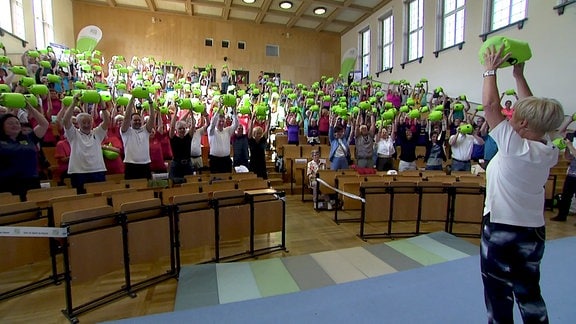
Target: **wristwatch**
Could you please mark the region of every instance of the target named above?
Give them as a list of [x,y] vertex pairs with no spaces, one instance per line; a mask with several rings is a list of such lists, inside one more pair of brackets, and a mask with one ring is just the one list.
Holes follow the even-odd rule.
[[483,75],[484,78],[490,76],[495,76],[496,74],[496,70],[488,70],[484,72]]

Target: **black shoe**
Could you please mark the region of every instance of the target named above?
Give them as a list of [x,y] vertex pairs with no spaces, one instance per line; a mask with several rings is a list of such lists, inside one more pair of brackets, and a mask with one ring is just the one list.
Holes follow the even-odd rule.
[[552,217],[551,220],[552,221],[562,221],[562,222],[566,221],[566,217],[554,216],[556,217]]

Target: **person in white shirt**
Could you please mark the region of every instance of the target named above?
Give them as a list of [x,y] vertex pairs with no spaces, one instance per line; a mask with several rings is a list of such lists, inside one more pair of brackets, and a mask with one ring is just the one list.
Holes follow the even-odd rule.
[[208,126],[207,117],[207,113],[203,113],[200,119],[201,121],[199,125],[196,125],[196,121],[192,115],[190,122],[190,132],[192,137],[190,153],[191,165],[194,171],[200,172],[203,167],[202,150],[202,146],[201,141],[202,137],[206,132]]
[[548,178],[550,169],[557,163],[559,152],[553,145],[549,133],[558,128],[563,122],[564,114],[561,104],[553,99],[533,97],[524,75],[524,63],[519,63],[513,66],[513,74],[520,99],[515,103],[513,116],[509,121],[501,112],[500,101],[496,77],[498,68],[510,57],[510,53],[503,55],[503,46],[498,49],[491,47],[484,53],[485,67],[482,100],[486,121],[491,129],[490,134],[498,146],[498,151],[487,167],[486,193],[481,242],[481,269],[484,286],[484,293],[489,323],[513,323],[514,300],[517,303],[524,323],[549,323],[546,305],[541,295],[540,284],[540,265],[545,247],[545,230],[544,207],[545,195],[544,186]]
[[377,154],[376,163],[376,169],[379,171],[386,171],[394,169],[393,164],[393,156],[396,152],[395,151],[395,126],[393,123],[391,135],[389,134],[386,127],[382,127],[378,133],[376,139],[376,150]]
[[107,135],[107,130],[110,123],[110,117],[109,113],[106,109],[102,109],[102,122],[98,127],[93,128],[94,124],[92,116],[87,113],[81,113],[76,116],[76,119],[79,129],[74,126],[72,119],[74,112],[74,108],[77,104],[81,94],[74,95],[72,104],[67,109],[63,117],[63,123],[65,130],[65,135],[69,142],[71,149],[68,168],[72,187],[76,188],[79,194],[85,193],[84,184],[94,182],[101,182],[105,181],[106,168],[101,147],[101,143]]
[[456,128],[457,130],[456,134],[450,136],[449,143],[452,155],[452,171],[471,171],[471,158],[474,144],[480,145],[484,145],[484,140],[475,132],[471,135],[461,133],[460,128]]
[[154,126],[155,114],[155,110],[153,107],[153,101],[149,98],[149,117],[144,127],[142,127],[143,116],[139,113],[134,111],[134,97],[132,97],[126,109],[125,118],[122,124],[121,131],[121,135],[124,147],[125,159],[124,157],[125,169],[125,179],[140,179],[142,178],[151,179],[151,162],[149,144],[149,138]]
[[211,120],[208,130],[208,137],[210,148],[210,154],[209,158],[210,170],[211,173],[228,173],[232,172],[232,162],[230,156],[230,140],[235,131],[238,126],[238,118],[236,112],[235,106],[232,110],[232,122],[231,126],[225,127],[225,115],[220,113],[215,113]]

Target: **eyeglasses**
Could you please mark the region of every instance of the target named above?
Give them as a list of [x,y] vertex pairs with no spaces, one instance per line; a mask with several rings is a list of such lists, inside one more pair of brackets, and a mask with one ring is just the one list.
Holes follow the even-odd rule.
[[185,128],[183,127],[179,127],[178,130],[185,130]]

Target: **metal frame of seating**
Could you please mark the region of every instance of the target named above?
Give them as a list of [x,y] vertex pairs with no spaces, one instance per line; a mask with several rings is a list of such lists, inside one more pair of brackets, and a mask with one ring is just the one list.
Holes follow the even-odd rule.
[[[35,202],[20,202],[18,203],[2,205],[2,209],[0,212],[0,225],[5,226],[17,226],[25,223],[37,221],[45,221],[48,226],[53,226],[53,220],[48,216],[42,215],[42,211]],[[51,268],[50,275],[46,278],[35,281],[4,292],[0,292],[0,301],[24,294],[53,284],[58,285],[64,278],[63,274],[58,274],[57,267],[57,261],[48,238],[42,238],[46,240],[46,247],[49,252],[51,261],[50,264]],[[40,238],[29,238],[33,240],[39,240]]]
[[[448,233],[458,236],[471,237],[480,237],[481,233],[481,228],[479,228],[477,233],[461,232],[454,232],[454,225],[459,223],[462,224],[482,224],[483,208],[485,198],[486,188],[478,183],[472,182],[456,182],[450,187],[451,201],[450,211],[448,215],[446,227]],[[458,198],[462,198],[468,196],[481,196],[476,206],[467,209],[473,210],[478,213],[478,221],[463,220],[458,217],[457,208],[460,208],[458,204],[459,202]],[[470,207],[470,202],[463,203],[466,207]]]
[[[245,191],[245,196],[250,206],[250,250],[247,252],[253,257],[272,252],[281,250],[286,251],[286,212],[285,193],[282,191],[277,191],[273,189],[262,189],[258,190]],[[281,238],[281,244],[259,248],[255,248],[255,235],[258,234],[270,233],[274,230],[278,229],[280,226]],[[277,219],[271,218],[275,215],[272,211],[279,204],[281,205],[281,219],[279,223]],[[257,210],[261,208],[265,210]]]
[[[62,248],[64,259],[64,276],[66,295],[66,309],[61,311],[67,319],[74,323],[78,322],[78,316],[82,314],[121,298],[128,296],[134,298],[137,292],[169,279],[178,277],[176,263],[173,213],[169,212],[169,207],[162,205],[159,198],[142,201],[134,202],[124,204],[119,213],[115,213],[112,206],[107,206],[64,213],[61,226],[68,228],[68,235],[65,239]],[[75,260],[71,258],[71,246],[70,241],[74,241],[77,236],[86,235],[91,239],[98,234],[104,236],[113,234],[122,236],[116,239],[122,243],[121,251],[123,262],[124,279],[121,286],[116,290],[95,298],[78,306],[74,305],[72,290],[73,281],[71,265]],[[167,218],[169,233],[169,240],[167,248],[170,255],[170,269],[158,275],[134,283],[131,274],[131,260],[135,259],[133,248],[129,243],[131,234],[137,231],[129,228],[145,222],[151,222]],[[84,259],[79,261],[87,262],[85,258],[93,258],[90,253],[77,253],[79,257]],[[79,271],[76,267],[74,275],[77,276]],[[141,248],[152,247],[147,245],[136,247]],[[158,230],[158,226],[152,226],[154,231]],[[114,228],[118,228],[114,234]]]
[[[394,181],[390,182],[386,181],[379,182],[375,181],[362,183],[360,188],[361,196],[367,201],[362,204],[359,237],[363,239],[387,237],[385,238],[418,235],[422,233],[421,227],[423,210],[422,211],[423,203],[426,194],[442,195],[446,195],[447,203],[447,207],[444,217],[439,217],[437,221],[443,221],[445,225],[445,231],[457,236],[479,237],[480,231],[472,233],[468,232],[456,232],[454,226],[456,224],[481,224],[482,213],[480,208],[470,208],[474,211],[480,210],[477,221],[464,218],[460,216],[462,208],[459,204],[465,197],[477,195],[482,196],[475,203],[482,206],[485,196],[485,187],[477,182],[456,182],[452,183],[442,182],[430,182],[429,186],[426,180],[409,185],[403,185],[403,182]],[[396,196],[405,194],[418,194],[418,199],[415,208],[417,208],[417,215],[415,219],[415,232],[393,232],[393,222],[399,220],[395,212]],[[378,203],[385,203],[382,207],[389,209],[388,215],[388,219],[381,218],[381,221],[387,222],[387,231],[383,233],[366,233],[367,213],[366,204],[373,200],[369,198],[372,195],[387,195],[387,199],[383,200],[379,197]],[[399,219],[402,221],[413,221],[409,219]]]

